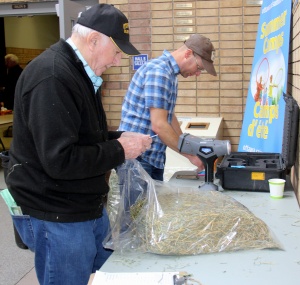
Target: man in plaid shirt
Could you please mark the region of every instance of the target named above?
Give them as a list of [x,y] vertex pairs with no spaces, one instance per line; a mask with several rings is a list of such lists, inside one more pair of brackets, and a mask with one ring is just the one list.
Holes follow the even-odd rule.
[[[190,76],[199,76],[204,69],[210,74],[216,76],[217,74],[213,65],[214,55],[215,50],[210,40],[202,35],[194,34],[187,39],[182,46],[172,52],[165,50],[160,57],[150,60],[139,68],[134,75],[130,84],[122,106],[122,113],[119,131],[128,131],[147,134],[154,136],[151,148],[142,153],[137,159],[141,163],[143,167],[153,179],[163,181],[163,177],[167,146],[179,153],[177,146],[179,137],[182,133],[179,123],[174,112],[177,97],[178,87],[178,76],[179,74],[186,78]],[[181,154],[189,159],[191,163],[198,167],[199,171],[203,169],[203,165],[201,161],[197,156]]]

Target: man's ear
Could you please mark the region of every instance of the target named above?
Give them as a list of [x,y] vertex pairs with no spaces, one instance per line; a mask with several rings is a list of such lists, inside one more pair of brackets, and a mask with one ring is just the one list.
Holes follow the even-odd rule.
[[190,57],[191,56],[193,56],[193,51],[191,49],[187,49],[185,52],[185,57],[186,59]]
[[95,32],[93,32],[89,34],[87,38],[88,46],[89,44],[90,49],[94,49],[95,45],[96,46],[100,39],[99,37],[99,33]]

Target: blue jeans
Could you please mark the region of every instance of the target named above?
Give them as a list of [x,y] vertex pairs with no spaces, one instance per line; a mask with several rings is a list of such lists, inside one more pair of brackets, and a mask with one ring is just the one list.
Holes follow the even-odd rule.
[[145,170],[149,175],[152,179],[156,180],[163,181],[163,179],[164,169],[160,169],[153,166],[141,158],[139,157],[135,160],[138,160]]
[[41,285],[87,285],[90,275],[100,268],[112,253],[112,251],[104,249],[102,243],[108,232],[110,227],[106,210],[103,208],[103,216],[99,219],[82,222],[70,223],[61,223],[44,221],[27,216],[12,216],[15,225],[23,241],[31,250],[35,252],[35,268],[38,280]]

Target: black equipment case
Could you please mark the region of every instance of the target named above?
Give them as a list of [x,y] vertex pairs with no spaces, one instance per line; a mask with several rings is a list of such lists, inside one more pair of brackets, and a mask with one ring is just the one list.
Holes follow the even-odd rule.
[[296,100],[291,95],[284,94],[284,99],[286,103],[282,147],[282,153],[235,152],[225,156],[222,161],[217,167],[216,178],[220,178],[220,184],[224,190],[241,190],[252,191],[269,192],[269,188],[268,179],[273,178],[285,178],[290,171],[295,162],[296,156],[299,119],[299,107]]

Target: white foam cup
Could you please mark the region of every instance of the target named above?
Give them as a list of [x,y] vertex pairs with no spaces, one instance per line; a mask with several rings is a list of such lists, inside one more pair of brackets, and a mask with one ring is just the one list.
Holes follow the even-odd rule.
[[284,188],[285,184],[285,180],[283,179],[278,178],[268,179],[269,185],[270,194],[271,198],[277,199],[281,199],[283,196]]

